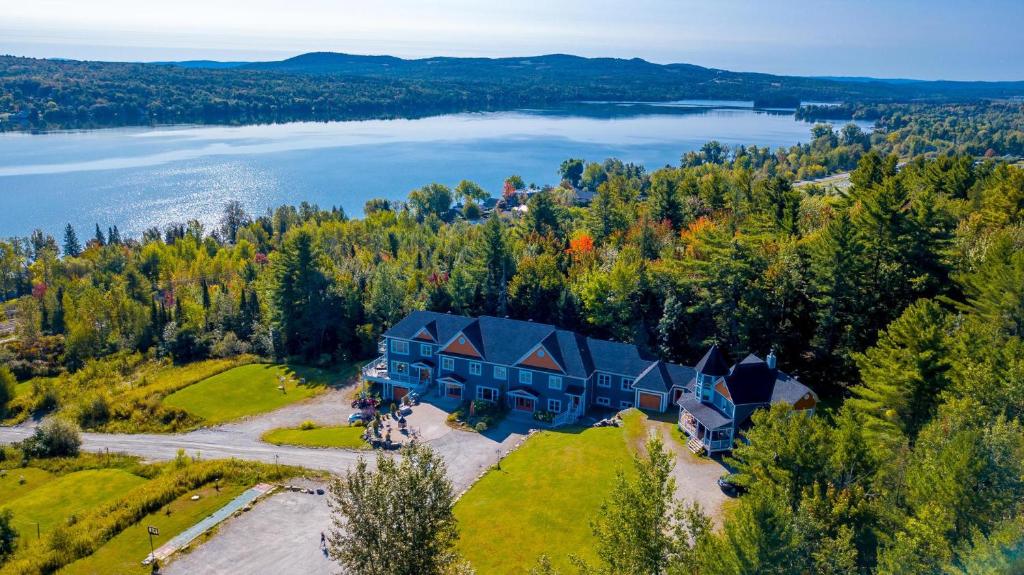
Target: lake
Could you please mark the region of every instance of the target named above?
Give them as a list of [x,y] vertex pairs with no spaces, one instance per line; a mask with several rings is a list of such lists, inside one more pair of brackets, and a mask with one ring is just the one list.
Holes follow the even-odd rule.
[[681,155],[713,139],[732,145],[787,146],[809,140],[810,123],[795,120],[791,111],[757,110],[745,102],[686,101],[667,103],[586,103],[547,109],[446,115],[425,118],[322,123],[296,123],[240,127],[194,126],[111,129],[40,134],[0,133],[0,237],[23,236],[40,227],[60,238],[65,223],[73,223],[82,239],[91,237],[95,222],[104,228],[117,224],[124,235],[135,237],[147,228],[197,218],[209,227],[215,225],[226,202],[239,199],[251,213],[260,214],[271,207],[308,201],[326,208],[337,206],[358,217],[366,200],[377,197],[402,200],[412,189],[434,181],[453,186],[463,178],[474,180],[496,196],[504,178],[517,173],[528,183],[556,183],[559,163],[570,156],[598,162],[610,156],[645,165],[650,170],[679,162]]

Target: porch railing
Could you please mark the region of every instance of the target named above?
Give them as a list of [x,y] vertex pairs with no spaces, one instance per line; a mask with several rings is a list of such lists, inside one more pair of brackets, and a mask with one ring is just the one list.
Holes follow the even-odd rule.
[[556,416],[552,422],[552,427],[558,427],[574,423],[581,417],[584,412],[583,402],[581,400],[580,403],[574,407],[571,407]]
[[365,365],[362,369],[362,373],[364,377],[376,379],[384,379],[404,383],[417,383],[419,379],[414,379],[411,374],[394,374],[390,373],[384,356],[380,356]]

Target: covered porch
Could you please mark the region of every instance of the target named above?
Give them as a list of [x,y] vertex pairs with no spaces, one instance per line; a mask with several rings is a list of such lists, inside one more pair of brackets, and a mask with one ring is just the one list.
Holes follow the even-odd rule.
[[507,393],[507,398],[508,404],[513,413],[526,414],[532,414],[538,409],[540,396],[536,391],[526,388],[514,388]]
[[703,451],[709,454],[731,450],[733,443],[733,420],[724,416],[712,407],[704,404],[697,400],[691,398],[680,401],[679,428],[691,438],[687,443],[688,448],[695,453]]
[[438,397],[461,401],[466,398],[465,389],[465,381],[460,376],[453,374],[449,374],[437,379],[437,393]]
[[380,356],[363,367],[362,372],[364,379],[381,385],[381,398],[398,401],[413,391],[420,393],[424,392],[430,385],[435,368],[432,362],[423,360],[411,364],[400,361],[392,361],[389,366],[385,356]]

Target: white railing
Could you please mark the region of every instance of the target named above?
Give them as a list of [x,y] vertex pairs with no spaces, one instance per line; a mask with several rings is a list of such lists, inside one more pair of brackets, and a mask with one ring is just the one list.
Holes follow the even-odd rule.
[[398,382],[407,383],[417,383],[419,379],[414,379],[411,374],[395,374],[389,373],[386,360],[384,356],[380,356],[365,365],[362,369],[363,376],[375,379],[385,379]]
[[552,427],[558,427],[575,423],[582,415],[584,411],[584,407],[582,401],[575,407],[571,407],[565,411],[557,415],[552,422]]

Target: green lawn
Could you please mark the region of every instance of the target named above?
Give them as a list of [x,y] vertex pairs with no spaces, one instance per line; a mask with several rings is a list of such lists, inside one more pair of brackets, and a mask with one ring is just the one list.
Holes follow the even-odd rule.
[[30,467],[25,468],[17,468],[0,471],[0,506],[10,502],[49,482],[54,476],[50,473],[41,469]]
[[[259,364],[251,364],[234,368],[205,379],[178,391],[165,398],[164,403],[170,406],[177,407],[203,419],[205,423],[216,424],[251,415],[267,412],[316,395],[325,390],[327,384],[341,382],[348,376],[349,370],[330,372],[321,369],[298,366]],[[284,376],[286,380],[284,393],[279,388],[279,376]],[[299,383],[299,378],[306,378],[306,384]]]
[[352,449],[364,449],[370,447],[361,437],[366,428],[344,425],[342,426],[325,426],[306,430],[299,428],[288,428],[276,429],[269,431],[262,436],[262,440],[269,443],[280,445],[291,445],[311,447],[345,448]]
[[[99,575],[109,573],[146,575],[150,572],[149,568],[141,566],[141,562],[150,552],[147,526],[159,527],[160,535],[153,538],[154,547],[159,547],[174,536],[202,520],[243,492],[247,486],[235,484],[223,484],[218,492],[211,486],[187,493],[159,511],[147,516],[137,523],[127,528],[109,541],[90,556],[75,562],[58,572],[62,575]],[[200,495],[199,501],[191,501],[191,495]]]
[[497,574],[526,573],[540,554],[548,554],[558,569],[571,572],[568,554],[576,554],[588,560],[595,559],[594,542],[589,523],[610,491],[616,471],[630,467],[632,450],[629,446],[643,431],[642,414],[631,410],[626,416],[626,426],[619,428],[589,428],[579,432],[546,431],[536,435],[502,462],[500,470],[492,470],[458,501],[455,510],[460,529],[459,549],[480,573]]
[[36,522],[44,534],[70,517],[90,510],[96,506],[115,500],[133,488],[145,483],[146,479],[118,469],[102,469],[81,471],[45,481],[3,505],[14,512],[14,526],[24,537],[34,539],[36,534]]

